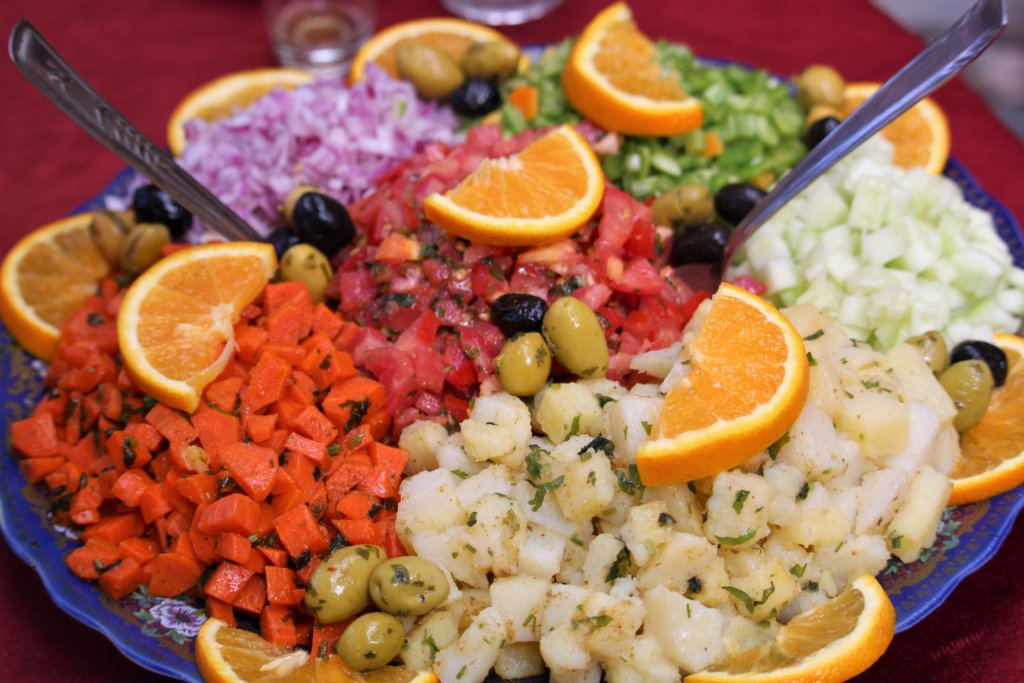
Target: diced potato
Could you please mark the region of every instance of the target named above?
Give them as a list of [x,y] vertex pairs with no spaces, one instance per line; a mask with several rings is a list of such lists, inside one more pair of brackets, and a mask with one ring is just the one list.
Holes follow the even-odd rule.
[[646,488],[643,499],[646,502],[662,502],[668,515],[672,517],[674,521],[672,528],[677,531],[694,534],[702,534],[702,507],[697,501],[694,493],[685,485],[672,485],[670,486],[659,486]]
[[630,508],[627,521],[621,529],[621,536],[637,566],[643,567],[651,557],[656,553],[658,548],[667,542],[671,538],[673,531],[673,521],[668,514],[664,502],[657,501]]
[[778,634],[778,622],[771,620],[756,622],[752,620],[745,614],[727,617],[723,631],[723,659],[729,656],[734,655],[771,642]]
[[727,471],[719,474],[715,479],[711,496],[707,502],[707,520],[705,524],[705,533],[709,540],[734,550],[749,547],[768,534],[768,506],[772,498],[772,489],[763,477],[755,474],[747,474],[734,471]]
[[848,519],[844,513],[835,507],[826,505],[819,507],[798,504],[799,514],[793,523],[779,529],[777,533],[784,535],[789,540],[805,547],[840,543],[851,528]]
[[877,574],[885,567],[889,559],[890,553],[885,541],[882,537],[876,535],[868,536],[859,536],[850,534],[842,543],[832,546],[817,547],[814,554],[817,565],[823,570],[828,570],[840,585],[846,585],[864,573]]
[[444,610],[449,612],[457,619],[459,632],[465,631],[471,624],[476,615],[489,606],[490,595],[488,590],[479,588],[464,588],[458,599],[449,601]]
[[540,640],[540,650],[543,657],[548,666],[551,678],[566,679],[570,677],[585,674],[591,665],[592,661],[584,642],[585,631],[574,627],[572,622],[564,622],[542,636]]
[[638,636],[631,642],[629,654],[623,658],[614,658],[605,663],[607,679],[609,683],[676,683],[681,679],[678,667],[665,657],[656,639],[652,636],[646,634]]
[[804,473],[806,479],[814,481],[829,481],[846,473],[852,460],[861,458],[855,447],[852,451],[842,448],[833,423],[828,414],[813,404],[807,404],[788,432],[788,438],[778,451],[777,462],[793,464]]
[[730,575],[730,585],[734,590],[729,593],[735,610],[744,616],[757,621],[773,618],[796,594],[798,590],[796,578],[782,562],[777,559],[766,558],[758,563],[758,570],[745,575]]
[[499,611],[508,624],[508,631],[505,637],[507,642],[517,642],[536,641],[539,630],[538,616],[545,600],[551,583],[546,579],[520,575],[497,579],[490,586],[491,605]]
[[723,558],[718,555],[716,547],[703,536],[674,532],[666,544],[661,547],[656,554],[637,574],[637,585],[641,591],[648,591],[658,586],[662,586],[713,607],[723,606],[727,601],[729,596],[720,588],[729,582]]
[[437,653],[435,658],[434,671],[443,682],[455,681],[462,683],[481,683],[497,660],[500,645],[504,632],[504,623],[496,609],[489,607],[482,611],[475,617],[471,626],[465,630],[453,644]]
[[[523,525],[524,515],[516,502],[512,499],[497,493],[490,493],[480,498],[474,509],[475,518],[472,514],[462,528],[466,529],[468,542],[464,546],[469,553],[473,564],[479,571],[490,572],[497,576],[511,576],[517,572],[520,541],[523,534]],[[479,586],[486,584],[474,583]]]
[[412,631],[408,634],[400,654],[403,662],[407,667],[416,670],[427,670],[431,669],[437,652],[453,643],[459,637],[458,620],[449,610],[439,610],[431,613]]
[[592,451],[584,460],[579,458],[565,466],[563,484],[554,490],[554,496],[563,514],[567,519],[578,522],[587,522],[606,508],[613,498],[617,483],[616,478],[611,469],[610,461],[602,454],[593,455]]
[[681,345],[681,341],[662,349],[636,354],[631,360],[629,365],[630,369],[639,371],[656,378],[663,379],[668,375],[673,365],[678,361]]
[[497,425],[505,430],[514,445],[513,450],[496,458],[500,462],[514,468],[521,467],[532,432],[530,412],[525,403],[519,398],[503,392],[499,392],[488,396],[477,397],[473,402],[469,417],[475,421]]
[[564,624],[568,623],[583,616],[582,607],[591,591],[580,586],[558,583],[549,585],[547,598],[540,615],[540,633],[545,634]]
[[564,537],[541,528],[531,529],[524,534],[519,553],[519,571],[532,576],[549,579],[558,573],[565,553],[567,541]]
[[886,394],[873,392],[859,385],[846,387],[841,403],[842,407],[836,416],[838,430],[847,437],[861,444],[864,455],[873,459],[896,453],[906,447],[909,434],[908,426],[909,418],[907,406]]
[[[427,529],[417,532],[410,538],[412,551],[419,556],[432,561],[456,579],[471,586],[485,585],[487,572],[476,566],[472,560],[472,555],[467,548],[470,543],[466,528],[463,524],[443,529]],[[450,580],[449,601],[456,599],[460,593],[454,580]]]
[[515,680],[525,678],[542,676],[545,672],[546,668],[537,642],[524,642],[520,643],[507,643],[500,651],[494,667],[495,673],[503,680]]
[[600,405],[592,393],[584,386],[574,383],[551,384],[540,394],[534,415],[542,431],[557,445],[569,437],[579,434],[589,434],[593,424],[597,422],[601,413]]
[[628,655],[630,645],[637,632],[643,624],[644,606],[639,598],[615,598],[607,594],[594,592],[589,595],[583,606],[583,619],[577,622],[585,634],[585,643],[592,656],[600,662]]
[[899,452],[880,459],[880,464],[886,467],[900,469],[910,474],[917,472],[922,466],[931,464],[941,426],[940,416],[928,406],[913,399],[907,403],[907,416],[909,420],[907,441],[905,447]]
[[492,461],[496,462],[502,460],[515,458],[518,446],[515,436],[509,429],[503,426],[470,419],[462,421],[460,428],[464,440],[466,452],[470,458],[477,462]]
[[[564,537],[569,537],[579,531],[579,524],[565,518],[553,495],[545,495],[540,502],[540,506],[535,509],[537,498],[537,489],[524,480],[520,480],[513,488],[512,497],[519,506],[529,525],[535,525]],[[543,481],[551,481],[546,476]]]
[[911,477],[906,471],[895,469],[880,469],[865,474],[862,480],[862,485],[857,488],[858,507],[854,530],[856,534],[879,533],[888,525],[894,516],[902,494],[906,490]]
[[819,349],[826,352],[851,346],[851,341],[843,329],[813,305],[807,304],[800,304],[781,309],[783,314],[794,326],[802,337],[816,337],[805,342],[809,349]]
[[646,612],[644,620],[644,633],[654,636],[668,659],[688,673],[702,670],[717,659],[722,649],[722,630],[725,622],[722,613],[716,609],[710,608],[659,585],[646,593],[643,600]]
[[923,549],[931,546],[935,539],[939,523],[953,486],[948,478],[929,467],[924,467],[912,480],[908,493],[896,513],[887,530],[887,537],[890,551],[904,562],[911,562],[917,559]]
[[909,399],[918,401],[925,404],[937,414],[943,427],[950,425],[956,414],[956,409],[952,401],[916,348],[907,344],[898,344],[886,351],[886,359],[900,382],[905,396]]
[[409,453],[409,457],[405,470],[406,476],[426,470],[434,469],[438,466],[437,453],[443,441],[448,437],[448,433],[444,426],[435,422],[427,420],[420,420],[410,425],[403,430],[400,436],[398,445]]
[[465,514],[455,498],[455,491],[460,480],[447,470],[439,469],[420,473],[403,480],[400,486],[402,504],[398,510],[395,525],[402,535],[403,542],[407,541],[405,529],[415,532],[426,529],[441,529],[459,523]]
[[483,495],[497,493],[510,497],[515,479],[511,470],[504,465],[496,464],[487,467],[479,473],[469,477],[459,483],[455,491],[455,497],[461,507],[465,510],[470,511]]
[[458,472],[468,475],[478,474],[486,465],[470,458],[465,449],[464,437],[460,432],[448,436],[441,444],[436,454],[439,467],[454,472]]
[[[609,582],[619,575],[623,576],[629,573],[629,560],[625,545],[613,535],[604,533],[596,536],[590,544],[583,567],[583,585],[594,590],[607,591]],[[625,560],[623,567],[623,556]]]
[[622,397],[616,402],[608,404],[605,408],[607,435],[615,445],[615,465],[622,466],[635,462],[636,453],[641,443],[648,437],[660,414],[663,403],[661,398],[644,397],[630,394]]

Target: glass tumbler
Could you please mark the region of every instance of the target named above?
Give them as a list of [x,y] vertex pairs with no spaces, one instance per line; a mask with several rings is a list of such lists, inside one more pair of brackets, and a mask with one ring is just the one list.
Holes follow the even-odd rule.
[[562,3],[563,0],[441,0],[441,4],[450,12],[466,19],[490,25],[515,25],[539,18],[543,16]]
[[307,69],[319,76],[334,76],[346,73],[356,52],[373,33],[376,21],[376,0],[263,0],[268,32],[273,51],[282,65]]

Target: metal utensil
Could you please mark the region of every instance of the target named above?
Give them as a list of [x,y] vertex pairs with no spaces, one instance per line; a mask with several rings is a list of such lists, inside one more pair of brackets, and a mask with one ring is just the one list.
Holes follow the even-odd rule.
[[22,74],[44,95],[76,123],[135,169],[150,179],[177,201],[201,219],[205,225],[230,240],[262,240],[259,234],[191,175],[179,166],[168,153],[157,146],[129,122],[73,70],[28,21],[20,21],[12,31],[9,43],[9,55]]
[[684,278],[694,286],[713,291],[721,281],[735,253],[755,231],[804,188],[865,141],[959,72],[983,52],[1001,33],[1007,22],[1005,0],[981,0],[941,36],[932,41],[925,49],[884,84],[782,178],[775,186],[736,227],[726,245],[721,263],[685,266]]

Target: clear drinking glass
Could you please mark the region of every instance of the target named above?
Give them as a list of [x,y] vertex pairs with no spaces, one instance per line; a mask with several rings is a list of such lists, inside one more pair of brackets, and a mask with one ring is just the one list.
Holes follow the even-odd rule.
[[441,4],[449,11],[461,17],[489,25],[514,25],[523,23],[543,16],[562,3],[564,0],[441,0]]
[[271,46],[283,66],[306,68],[320,76],[332,76],[346,73],[356,52],[373,33],[376,21],[376,0],[263,0]]

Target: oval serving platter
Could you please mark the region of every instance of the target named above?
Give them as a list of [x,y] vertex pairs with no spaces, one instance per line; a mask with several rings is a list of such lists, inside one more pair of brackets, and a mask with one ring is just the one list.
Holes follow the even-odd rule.
[[[48,520],[52,501],[42,486],[28,485],[9,450],[9,423],[27,416],[43,389],[44,366],[15,344],[6,330],[0,325],[0,399],[3,407],[0,425],[5,438],[0,451],[0,529],[13,551],[39,574],[49,595],[66,613],[105,636],[132,661],[152,671],[178,680],[202,683],[194,661],[192,640],[206,617],[200,603],[151,597],[142,589],[116,603],[93,583],[78,579],[67,568],[63,559],[79,544],[72,531],[53,527]],[[1024,486],[983,502],[946,509],[935,544],[924,553],[922,560],[908,565],[893,560],[878,577],[892,599],[897,613],[897,632],[907,630],[941,605],[957,585],[994,555],[1010,531],[1024,503]],[[1013,216],[996,200],[984,191],[962,165],[951,158],[945,172],[963,191],[967,201],[991,214],[999,236],[1008,244],[1016,264],[1024,268],[1024,239]],[[103,208],[108,197],[125,197],[137,176],[129,168],[114,178],[104,191],[78,208],[78,212]]]

